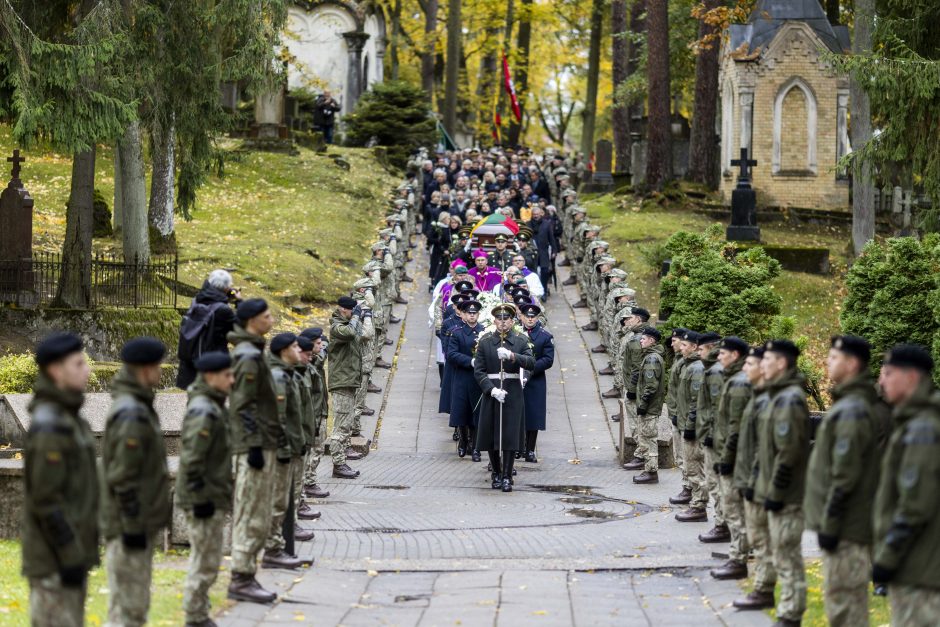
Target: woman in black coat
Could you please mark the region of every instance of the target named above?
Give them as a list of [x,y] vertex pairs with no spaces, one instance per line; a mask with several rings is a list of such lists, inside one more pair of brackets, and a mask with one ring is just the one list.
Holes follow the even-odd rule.
[[524,389],[526,434],[525,461],[530,462],[537,462],[535,451],[538,432],[546,430],[546,408],[547,385],[545,371],[554,365],[554,342],[552,334],[543,326],[539,319],[541,308],[533,303],[521,306],[522,321],[532,345],[535,365],[531,371],[527,371]]
[[527,338],[513,330],[515,308],[512,304],[504,303],[493,308],[496,330],[480,336],[474,358],[474,375],[482,393],[477,433],[477,450],[488,450],[492,471],[493,489],[501,487],[504,492],[512,492],[512,471],[515,451],[523,450],[525,443],[525,411],[523,393],[520,377],[520,369],[534,369],[535,360]]
[[452,233],[449,226],[450,218],[449,214],[442,211],[437,215],[437,220],[429,225],[427,236],[427,241],[430,251],[429,277],[431,280],[429,285],[431,289],[447,274],[450,260],[449,253],[452,237]]

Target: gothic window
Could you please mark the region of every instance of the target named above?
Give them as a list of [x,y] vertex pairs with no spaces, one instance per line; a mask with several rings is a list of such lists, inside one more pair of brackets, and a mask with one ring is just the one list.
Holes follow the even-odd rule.
[[732,85],[730,81],[725,81],[723,88],[721,107],[721,171],[729,176],[731,175],[731,170],[730,161],[735,158],[734,154],[734,97]]
[[772,171],[776,174],[812,176],[818,174],[817,157],[817,102],[814,92],[802,79],[795,77],[785,83],[778,92],[774,104],[774,129]]

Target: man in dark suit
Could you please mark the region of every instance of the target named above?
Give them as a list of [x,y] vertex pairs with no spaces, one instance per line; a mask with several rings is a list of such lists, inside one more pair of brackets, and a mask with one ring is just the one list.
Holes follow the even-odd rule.
[[524,387],[526,434],[525,461],[533,463],[538,462],[535,451],[538,432],[546,429],[546,404],[547,384],[545,371],[554,365],[554,340],[552,335],[542,324],[540,320],[541,308],[535,304],[528,304],[520,307],[522,324],[525,328],[532,346],[535,361],[534,368],[526,373],[526,379]]
[[558,251],[558,243],[555,237],[553,222],[545,217],[544,209],[539,206],[535,206],[532,211],[532,218],[528,224],[533,233],[533,237],[537,252],[539,278],[545,289],[545,296],[549,296],[549,281],[554,258]]

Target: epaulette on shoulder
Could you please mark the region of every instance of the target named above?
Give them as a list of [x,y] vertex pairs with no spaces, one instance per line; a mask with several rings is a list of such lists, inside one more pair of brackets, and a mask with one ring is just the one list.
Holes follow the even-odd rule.
[[794,386],[790,386],[781,391],[774,400],[774,406],[780,408],[798,406],[806,406],[806,399],[804,393],[798,388]]
[[237,344],[232,351],[232,356],[236,361],[244,359],[257,359],[261,357],[262,353],[258,348],[249,342],[245,341]]
[[65,421],[61,420],[60,416],[49,403],[40,403],[34,409],[31,418],[29,434],[42,433],[55,433],[67,435],[73,432],[72,427]]
[[190,399],[186,409],[187,415],[196,416],[213,416],[216,412],[215,404],[205,396],[201,395],[197,395]]
[[916,417],[908,422],[905,428],[903,439],[904,445],[932,445],[940,441],[940,432],[937,421],[926,417]]
[[837,420],[857,420],[866,419],[870,414],[865,405],[859,398],[850,396],[839,402],[833,409],[833,418]]

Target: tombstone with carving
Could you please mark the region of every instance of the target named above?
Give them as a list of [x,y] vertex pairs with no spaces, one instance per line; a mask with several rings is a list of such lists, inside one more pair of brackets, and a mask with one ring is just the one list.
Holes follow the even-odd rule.
[[847,119],[849,91],[848,78],[834,69],[825,56],[827,52],[842,54],[851,48],[846,26],[830,24],[818,0],[758,0],[747,24],[732,25],[722,49],[719,84],[721,111],[721,192],[727,202],[736,186],[732,162],[743,148],[761,164],[753,169],[752,180],[759,193],[759,203],[764,206],[839,209],[849,206],[848,182],[835,166],[849,151]]
[[32,238],[33,200],[20,179],[21,164],[26,159],[20,156],[19,150],[14,150],[12,156],[7,158],[7,162],[12,163],[11,179],[6,187],[0,194],[0,298],[6,300],[19,291],[32,288]]

